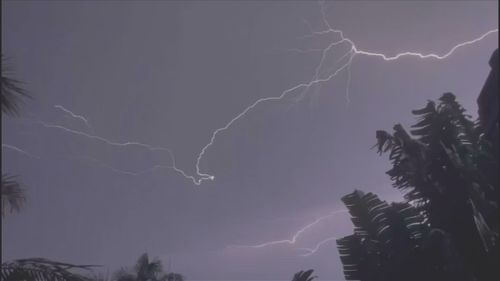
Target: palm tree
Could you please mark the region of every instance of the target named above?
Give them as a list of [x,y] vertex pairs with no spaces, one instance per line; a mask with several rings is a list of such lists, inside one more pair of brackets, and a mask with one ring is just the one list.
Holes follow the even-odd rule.
[[499,258],[499,229],[498,216],[499,192],[497,175],[483,171],[498,170],[498,162],[494,153],[494,145],[481,135],[481,128],[477,122],[473,122],[451,93],[445,93],[439,100],[439,104],[429,101],[425,108],[412,112],[420,118],[411,133],[414,139],[399,124],[395,126],[393,134],[383,131],[377,131],[378,152],[388,152],[393,166],[387,173],[391,178],[394,187],[404,192],[407,200],[416,205],[418,209],[424,213],[432,228],[438,228],[451,235],[458,250],[476,277],[481,278],[500,277],[500,272],[493,262]]
[[304,271],[300,271],[294,274],[292,281],[311,281],[317,278],[317,276],[312,276],[313,272],[313,271],[311,268],[310,270]]
[[2,211],[1,209],[2,216],[8,211],[12,212],[13,211],[19,211],[25,201],[25,194],[21,184],[17,181],[15,176],[4,174],[2,177],[1,189],[2,203]]
[[393,182],[393,186],[403,192],[407,203],[388,204],[380,200],[374,195],[355,192],[342,198],[351,213],[355,228],[354,235],[337,240],[346,279],[373,280],[426,280],[438,278],[442,280],[500,280],[500,271],[496,265],[499,257],[499,198],[497,174],[484,171],[497,171],[498,161],[494,156],[492,143],[482,136],[481,127],[468,116],[452,94],[444,93],[437,103],[430,100],[425,108],[413,111],[418,120],[409,134],[400,124],[394,125],[394,132],[376,131],[378,153],[388,153],[392,167],[387,173]]
[[124,269],[119,270],[115,275],[114,278],[115,281],[182,281],[185,279],[182,275],[175,273],[164,273],[162,267],[161,261],[157,259],[150,260],[147,253],[140,256],[136,264],[132,270]]
[[10,76],[10,69],[7,60],[3,54],[1,56],[2,67],[1,65],[1,92],[2,112],[11,115],[17,115],[19,112],[19,106],[23,99],[30,97],[25,90],[21,87],[21,83],[19,80],[15,79]]
[[[19,113],[19,105],[24,98],[29,98],[29,96],[21,86],[19,81],[9,76],[9,70],[7,67],[7,62],[3,54],[1,56],[2,63],[1,74],[1,91],[2,113],[14,116]],[[25,200],[24,190],[21,185],[17,180],[16,177],[8,174],[2,174],[1,192],[2,198],[2,216],[5,215],[5,210],[14,211],[19,211]]]
[[[76,270],[89,270],[93,266],[82,265],[75,265],[53,261],[41,258],[32,258],[28,259],[22,259],[1,263],[1,281],[8,281],[87,281],[91,279],[74,272]],[[19,104],[26,98],[31,98],[20,85],[20,81],[16,80],[9,76],[6,60],[2,53],[1,58],[2,62],[1,75],[1,91],[2,113],[13,116],[17,116],[19,112]],[[2,174],[1,188],[2,204],[2,217],[8,212],[19,211],[26,200],[24,189],[16,176],[6,174]]]
[[453,248],[447,246],[450,237],[440,236],[443,232],[439,230],[431,230],[424,217],[417,209],[408,203],[388,203],[379,199],[376,195],[356,190],[352,193],[341,198],[348,209],[354,226],[354,234],[337,240],[337,245],[343,265],[345,279],[350,280],[378,280],[382,281],[411,280],[454,280],[467,274],[461,270],[460,262]]
[[40,258],[33,258],[31,259],[23,259],[2,263],[1,270],[1,280],[4,281],[91,281],[91,279],[82,274],[75,273],[75,271],[79,271],[88,272],[94,265],[75,265],[57,262]]

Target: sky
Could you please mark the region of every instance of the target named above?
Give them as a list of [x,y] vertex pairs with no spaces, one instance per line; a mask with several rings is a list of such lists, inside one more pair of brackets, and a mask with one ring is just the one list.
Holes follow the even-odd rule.
[[[2,1],[2,53],[8,57],[15,75],[34,98],[23,103],[20,117],[2,116],[2,173],[17,174],[26,188],[28,202],[22,211],[2,218],[2,260],[31,257],[42,257],[79,264],[100,264],[110,271],[133,264],[144,251],[163,260],[166,267],[185,275],[190,280],[289,280],[296,271],[313,268],[321,280],[344,280],[334,241],[306,258],[301,248],[312,248],[324,238],[348,236],[353,230],[348,214],[341,212],[325,219],[303,232],[294,244],[284,243],[259,248],[245,247],[276,240],[291,239],[295,232],[328,213],[344,209],[340,198],[358,188],[390,201],[402,199],[385,173],[391,166],[386,155],[379,156],[373,148],[376,129],[390,130],[396,122],[408,127],[414,121],[410,110],[424,107],[428,99],[437,99],[443,92],[453,92],[472,116],[477,116],[476,99],[489,71],[488,59],[498,45],[497,32],[456,50],[445,59],[423,59],[410,55],[390,62],[376,56],[356,54],[349,63],[349,42],[334,46],[323,59],[320,50],[339,40],[339,33],[310,34],[330,28],[341,30],[359,50],[393,56],[404,51],[445,54],[459,43],[472,40],[498,27],[498,1],[328,1],[323,4],[312,1],[100,1]],[[299,84],[311,82],[321,61],[319,79],[343,67],[333,79],[294,91],[278,100],[260,102],[235,121],[230,121],[260,99],[279,96]],[[216,177],[198,184],[197,157],[201,172]],[[175,155],[175,169],[169,168]]]

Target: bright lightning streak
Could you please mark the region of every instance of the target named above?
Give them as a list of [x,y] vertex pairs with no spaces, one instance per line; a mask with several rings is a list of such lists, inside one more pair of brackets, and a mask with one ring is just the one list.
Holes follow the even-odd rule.
[[316,244],[317,245],[313,248],[299,248],[299,250],[304,250],[309,252],[300,256],[306,257],[310,256],[314,254],[325,244],[331,241],[333,241],[337,239],[336,237],[330,237],[328,238],[323,240]]
[[167,152],[171,161],[171,165],[158,165],[146,170],[137,173],[124,171],[114,168],[110,166],[108,167],[117,172],[124,174],[137,175],[160,168],[167,168],[171,169],[180,174],[184,177],[193,181],[194,183],[195,178],[186,174],[183,170],[177,168],[174,156],[170,149],[154,146],[148,144],[137,142],[120,142],[112,141],[103,137],[79,131],[62,126],[61,125],[51,124],[38,120],[37,123],[41,124],[43,127],[56,129],[64,131],[64,132],[76,135],[103,142],[111,146],[122,147],[126,147],[133,146],[142,147],[152,152],[159,151]]
[[287,239],[271,241],[255,245],[233,245],[228,247],[235,248],[251,248],[255,249],[262,248],[275,245],[285,244],[294,245],[304,232],[308,230],[317,225],[324,220],[332,217],[338,214],[347,212],[347,210],[339,210],[333,212],[329,214],[318,218],[312,222],[306,225],[294,233],[291,239]]
[[41,158],[39,157],[34,155],[18,147],[11,145],[2,143],[2,148],[5,148],[10,149],[19,153],[23,154],[32,158],[39,159]]
[[[349,95],[349,88],[351,80],[351,68],[354,57],[358,55],[381,58],[385,61],[395,61],[404,57],[412,57],[420,59],[431,59],[444,60],[453,54],[457,49],[474,44],[484,39],[492,34],[497,33],[499,29],[494,29],[490,30],[478,37],[471,40],[460,43],[454,46],[447,52],[441,55],[433,53],[424,54],[419,52],[409,51],[404,52],[391,56],[381,53],[366,51],[358,48],[352,40],[344,36],[343,31],[334,29],[330,25],[326,18],[325,3],[320,3],[323,22],[327,29],[320,31],[315,31],[303,38],[311,37],[328,34],[337,34],[341,38],[329,44],[325,49],[310,49],[306,50],[294,49],[289,50],[303,53],[312,52],[322,52],[322,56],[316,68],[314,78],[306,83],[302,83],[284,91],[279,96],[263,98],[259,99],[249,106],[223,126],[212,132],[209,142],[202,148],[196,159],[196,174],[197,180],[193,175],[193,183],[199,185],[205,180],[214,180],[215,176],[201,172],[200,163],[206,152],[215,142],[218,135],[227,130],[237,121],[243,117],[253,109],[262,103],[282,100],[297,90],[302,89],[302,94],[308,91],[311,86],[330,81],[339,74],[342,70],[347,69],[348,75],[346,94],[345,98],[348,104],[350,102]],[[325,63],[328,52],[342,43],[348,43],[351,49],[341,57],[349,57],[347,62],[338,68],[331,74],[324,78],[320,78],[321,69]],[[284,240],[283,243],[290,240]]]
[[81,115],[78,115],[74,113],[68,109],[61,105],[54,105],[54,109],[55,108],[62,110],[65,113],[76,119],[81,120],[90,130],[94,131],[93,127],[90,124],[88,120],[88,119]]
[[[308,83],[303,83],[296,86],[285,91],[279,96],[259,99],[228,122],[225,126],[214,131],[209,143],[205,145],[198,156],[196,163],[196,169],[200,179],[194,183],[199,185],[205,179],[214,179],[214,177],[207,174],[200,173],[199,165],[202,158],[208,148],[214,144],[217,134],[226,130],[234,123],[245,115],[251,110],[261,103],[269,101],[278,101],[283,99],[289,94],[299,89],[303,89],[302,95],[309,90],[311,86],[324,82],[328,82],[336,76],[344,69],[347,69],[348,75],[347,77],[346,100],[348,104],[350,102],[349,95],[349,90],[351,79],[351,69],[353,58],[357,55],[363,55],[381,58],[385,61],[394,61],[404,57],[415,57],[421,59],[432,59],[443,60],[449,57],[458,49],[478,42],[490,35],[498,32],[498,29],[491,30],[474,39],[460,43],[451,48],[448,52],[442,55],[432,53],[426,54],[415,52],[403,52],[393,56],[389,56],[382,53],[370,52],[359,49],[352,40],[344,36],[343,31],[333,29],[326,19],[324,4],[320,6],[323,17],[323,20],[328,29],[318,32],[314,32],[309,36],[322,35],[332,33],[340,35],[340,39],[331,43],[322,52],[322,57],[315,70],[315,74],[312,80]],[[339,61],[346,57],[349,57],[348,61],[324,79],[320,77],[321,70],[326,59],[328,52],[334,47],[346,42],[351,46],[349,51],[343,55]],[[284,244],[294,245],[299,237],[308,229],[316,225],[321,221],[331,216],[331,215],[320,218],[302,228],[293,235],[291,239],[279,240],[271,241],[256,245],[250,246],[236,246],[239,247],[252,248],[257,249],[275,245]],[[325,244],[335,239],[335,237],[331,237],[321,241],[313,248],[299,248],[308,252],[302,256],[306,257],[314,254]],[[290,49],[293,51],[305,53],[310,52],[317,52],[317,49],[300,50],[296,49]]]
[[283,92],[280,96],[264,98],[258,100],[248,107],[243,111],[235,117],[228,122],[224,127],[218,129],[213,132],[209,143],[204,146],[201,151],[197,158],[196,165],[196,170],[197,174],[200,178],[194,181],[195,185],[200,185],[203,180],[214,180],[215,177],[212,175],[201,173],[199,168],[200,162],[207,149],[213,145],[218,134],[228,129],[231,125],[244,116],[250,111],[260,104],[266,102],[275,101],[279,101],[281,100],[291,93],[295,92],[296,90],[305,88],[306,90],[312,86],[320,83],[329,81],[340,73],[344,69],[349,66],[349,65],[352,60],[352,56],[350,61],[342,66],[336,71],[332,74],[326,78],[313,80],[307,83],[303,83],[298,85]]

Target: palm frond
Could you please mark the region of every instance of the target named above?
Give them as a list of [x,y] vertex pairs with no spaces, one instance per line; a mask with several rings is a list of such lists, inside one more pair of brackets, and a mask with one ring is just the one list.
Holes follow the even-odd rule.
[[21,259],[10,262],[2,263],[1,270],[1,280],[4,281],[90,281],[91,279],[83,274],[77,273],[74,271],[79,271],[87,273],[96,265],[76,265],[52,261],[47,259],[39,258],[33,258],[31,259]]
[[311,281],[317,278],[317,276],[314,276],[312,275],[314,271],[313,269],[309,269],[311,270],[304,271],[300,271],[294,274],[292,281]]
[[24,204],[26,200],[25,192],[21,185],[16,176],[5,174],[3,174],[2,177],[1,189],[2,201],[2,217],[8,211],[12,212],[19,211]]
[[22,101],[26,98],[30,98],[30,96],[25,89],[22,88],[20,81],[9,76],[9,71],[7,61],[2,53],[1,58],[2,63],[1,76],[1,94],[2,112],[11,115],[17,115],[19,111],[19,106]]

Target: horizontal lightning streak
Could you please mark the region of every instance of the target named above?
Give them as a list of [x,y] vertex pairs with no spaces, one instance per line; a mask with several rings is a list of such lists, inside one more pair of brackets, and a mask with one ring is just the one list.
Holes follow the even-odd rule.
[[9,145],[9,144],[2,143],[2,148],[5,148],[10,149],[17,152],[25,155],[32,158],[39,159],[41,158],[39,157],[34,155],[20,148],[13,145]]
[[[157,165],[149,169],[137,173],[124,171],[114,168],[110,166],[108,167],[115,171],[124,174],[135,175],[139,175],[149,171],[155,170],[161,168],[167,168],[171,169],[180,174],[184,177],[193,181],[195,180],[195,178],[186,174],[184,171],[176,167],[175,157],[174,156],[170,149],[161,147],[154,146],[147,144],[139,142],[120,142],[112,141],[103,137],[83,132],[65,127],[60,125],[50,124],[39,120],[36,122],[44,127],[57,129],[72,134],[85,137],[91,139],[100,141],[107,144],[111,146],[123,147],[134,146],[141,147],[153,152],[156,151],[162,151],[167,152],[171,161],[171,165]],[[102,163],[102,161],[101,164],[106,165]]]
[[302,234],[313,227],[317,225],[324,220],[332,217],[338,214],[347,212],[347,210],[339,210],[333,212],[329,214],[318,218],[312,222],[306,225],[294,233],[291,239],[287,239],[271,241],[255,245],[232,245],[228,247],[235,248],[251,248],[256,249],[270,246],[274,245],[285,244],[289,244],[291,245],[296,244],[297,240],[301,237]]

